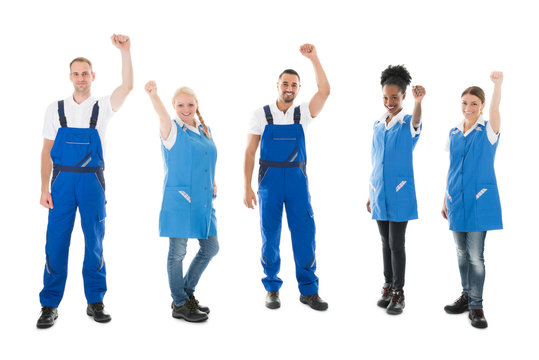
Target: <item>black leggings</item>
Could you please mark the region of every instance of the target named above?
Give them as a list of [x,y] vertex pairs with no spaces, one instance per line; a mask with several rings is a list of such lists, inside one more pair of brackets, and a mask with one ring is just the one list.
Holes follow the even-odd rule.
[[399,291],[403,289],[405,280],[405,268],[406,264],[405,243],[405,234],[407,225],[407,221],[403,222],[377,221],[382,241],[383,249],[383,261],[385,282],[391,284],[395,291]]

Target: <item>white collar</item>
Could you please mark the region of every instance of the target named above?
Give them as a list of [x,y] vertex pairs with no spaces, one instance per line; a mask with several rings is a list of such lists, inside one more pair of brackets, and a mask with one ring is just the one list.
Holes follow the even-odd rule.
[[[472,127],[463,135],[466,135],[470,133],[472,131],[476,129],[479,125],[484,126],[485,126],[485,121],[482,116],[483,115],[480,115],[476,122],[472,125]],[[463,119],[457,124],[456,128],[460,131],[464,133],[464,127],[465,119]]]
[[380,123],[384,123],[384,126],[385,124],[387,130],[394,126],[397,122],[402,123],[400,124],[404,123],[404,120],[405,112],[403,108],[399,113],[393,116],[389,123],[386,123],[386,120],[390,114],[386,111],[382,117],[378,120],[377,127]]
[[199,120],[195,118],[195,127],[192,126],[183,122],[176,114],[173,119],[173,120],[177,122],[180,127],[183,127],[184,125],[189,129],[194,130],[192,131],[197,130],[197,132],[200,125],[201,127],[201,124]]

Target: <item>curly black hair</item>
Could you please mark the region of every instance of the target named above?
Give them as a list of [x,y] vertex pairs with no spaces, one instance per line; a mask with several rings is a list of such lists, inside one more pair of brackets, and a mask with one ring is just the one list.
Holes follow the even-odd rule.
[[381,83],[382,87],[386,85],[396,85],[400,88],[403,93],[405,92],[407,87],[411,82],[412,77],[406,68],[402,65],[398,65],[394,66],[390,65],[381,73]]

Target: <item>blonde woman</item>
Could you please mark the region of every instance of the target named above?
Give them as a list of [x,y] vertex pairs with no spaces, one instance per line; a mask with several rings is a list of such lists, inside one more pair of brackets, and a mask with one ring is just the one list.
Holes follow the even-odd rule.
[[[214,178],[217,151],[208,127],[206,126],[198,108],[198,101],[191,88],[183,87],[177,90],[172,99],[172,103],[176,114],[172,120],[158,95],[155,81],[150,81],[144,86],[159,117],[163,156],[165,167],[164,193],[159,222],[160,236],[170,238],[168,261],[168,269],[169,283],[173,300],[172,307],[172,316],[191,322],[200,322],[208,319],[209,308],[200,306],[194,295],[195,287],[208,264],[219,249],[217,235],[215,211],[212,202],[217,193]],[[183,273],[183,259],[185,255],[188,237],[199,239],[200,248],[184,277]]]

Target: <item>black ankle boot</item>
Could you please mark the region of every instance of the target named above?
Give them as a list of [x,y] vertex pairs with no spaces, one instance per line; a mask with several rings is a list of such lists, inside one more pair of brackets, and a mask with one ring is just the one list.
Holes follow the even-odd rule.
[[383,286],[382,291],[382,295],[380,299],[378,300],[377,305],[378,306],[383,308],[387,308],[391,300],[392,294],[392,289],[391,284],[387,283],[386,282]]
[[468,303],[469,305],[469,298],[467,295],[463,294],[451,304],[445,306],[444,309],[447,313],[452,314],[460,314],[465,312],[469,310]]
[[387,313],[393,315],[397,315],[402,313],[405,306],[404,298],[405,300],[404,294],[402,290],[398,291],[393,290],[391,300],[386,310]]

